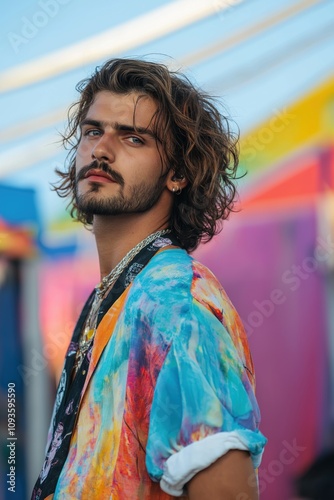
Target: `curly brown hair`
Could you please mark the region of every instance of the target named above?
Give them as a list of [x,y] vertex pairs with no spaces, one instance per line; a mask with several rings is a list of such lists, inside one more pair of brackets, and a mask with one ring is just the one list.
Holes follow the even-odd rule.
[[55,169],[60,178],[59,184],[53,187],[60,197],[70,196],[71,216],[87,225],[92,224],[92,216],[84,213],[76,206],[75,193],[75,160],[77,148],[80,141],[80,123],[85,117],[97,93],[105,90],[120,94],[139,92],[154,99],[158,106],[154,127],[157,142],[163,130],[162,146],[168,170],[172,169],[178,177],[187,179],[188,183],[179,196],[175,196],[170,221],[170,226],[176,235],[182,247],[189,251],[193,251],[201,241],[208,241],[221,230],[223,220],[227,219],[234,206],[236,194],[235,180],[238,161],[238,135],[231,130],[229,119],[220,113],[215,99],[196,88],[185,75],[168,69],[166,65],[135,59],[112,59],[96,69],[91,77],[81,81],[75,88],[81,93],[79,101],[72,105],[69,111],[67,130],[63,136],[63,143],[68,152],[66,171]]

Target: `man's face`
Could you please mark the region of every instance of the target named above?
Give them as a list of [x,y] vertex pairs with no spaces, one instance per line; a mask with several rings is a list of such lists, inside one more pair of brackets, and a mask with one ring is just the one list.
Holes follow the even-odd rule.
[[78,147],[76,158],[76,201],[78,206],[83,212],[93,215],[113,215],[144,212],[152,208],[158,201],[166,185],[166,175],[162,175],[164,171],[156,140],[152,133],[154,118],[157,106],[153,99],[133,92],[127,95],[117,94],[107,91],[100,91],[97,95],[81,125],[81,137]]

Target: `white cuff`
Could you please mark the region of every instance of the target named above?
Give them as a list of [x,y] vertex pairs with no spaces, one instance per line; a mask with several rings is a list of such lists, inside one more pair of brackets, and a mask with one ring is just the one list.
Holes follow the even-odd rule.
[[[192,443],[169,457],[165,464],[163,476],[160,481],[160,486],[163,491],[174,496],[180,496],[184,493],[183,489],[185,484],[199,472],[212,464],[219,458],[227,453],[230,449],[249,450],[243,441],[242,437],[238,431],[222,432],[208,436],[198,441]],[[254,468],[257,468],[260,464],[262,453],[260,455],[252,456]]]

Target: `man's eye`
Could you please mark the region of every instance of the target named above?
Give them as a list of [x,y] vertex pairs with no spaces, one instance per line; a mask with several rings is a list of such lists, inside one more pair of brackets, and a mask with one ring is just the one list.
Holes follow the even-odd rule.
[[85,136],[92,137],[99,136],[101,135],[101,131],[97,129],[89,129],[85,131],[83,135]]
[[129,136],[129,140],[134,144],[142,144],[145,142],[139,138],[135,136],[131,136],[130,138]]

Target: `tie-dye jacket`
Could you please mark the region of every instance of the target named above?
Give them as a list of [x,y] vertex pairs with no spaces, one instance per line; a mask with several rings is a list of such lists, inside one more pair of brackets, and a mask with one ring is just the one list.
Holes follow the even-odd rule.
[[240,319],[221,286],[209,270],[180,249],[165,249],[156,254],[104,316],[97,330],[89,369],[83,390],[80,409],[68,456],[57,484],[54,500],[97,498],[119,500],[164,500],[181,495],[184,485],[199,471],[208,466],[231,449],[249,450],[255,469],[259,463],[266,440],[258,429],[259,412],[254,393],[254,372],[245,334]]

